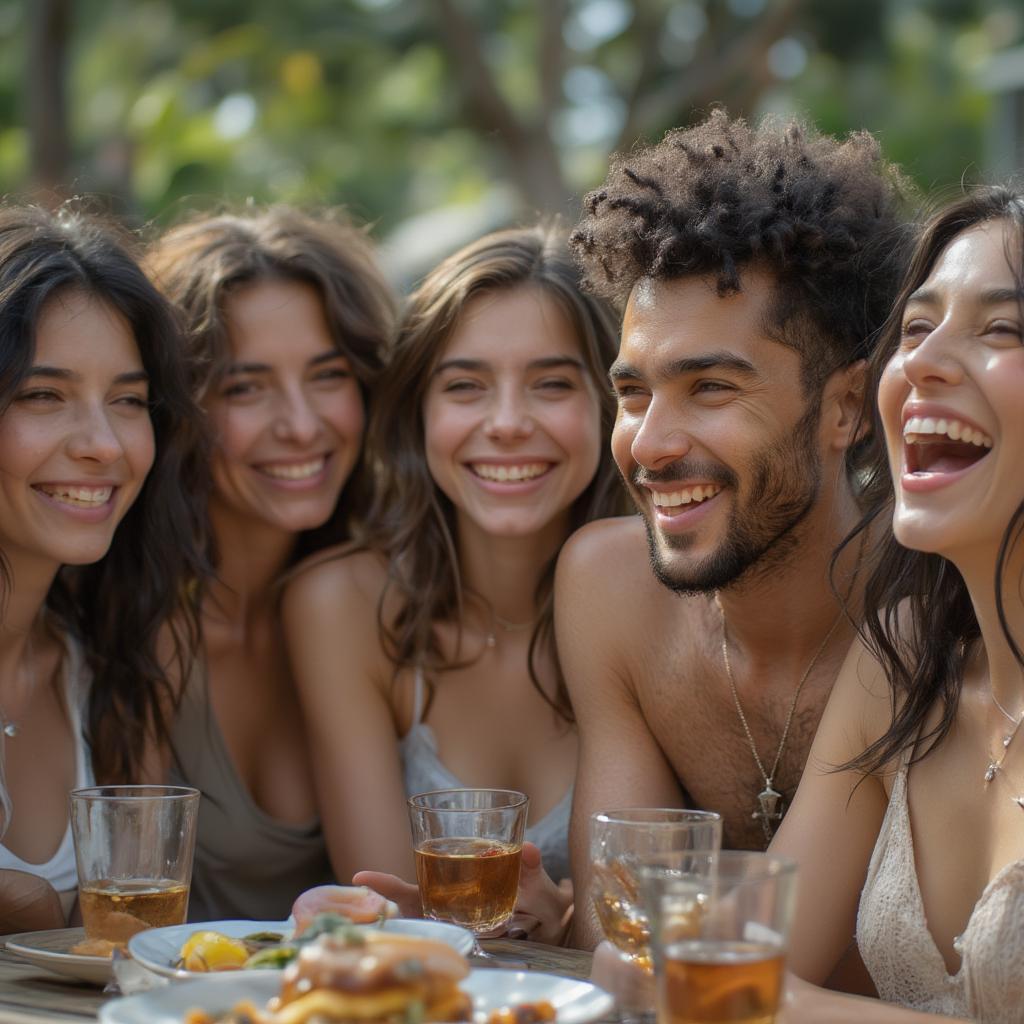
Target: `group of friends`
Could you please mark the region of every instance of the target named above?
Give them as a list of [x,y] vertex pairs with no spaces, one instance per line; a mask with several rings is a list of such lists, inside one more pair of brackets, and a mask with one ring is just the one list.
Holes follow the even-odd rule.
[[282,918],[300,891],[333,880],[366,884],[416,911],[406,796],[457,785],[519,789],[531,798],[515,934],[592,948],[601,936],[587,898],[589,816],[611,808],[692,806],[721,812],[725,847],[778,851],[799,861],[799,897],[789,954],[792,1021],[969,1019],[991,1024],[1020,1020],[1024,989],[1024,547],[1024,193],[1004,185],[972,188],[928,215],[868,133],[837,140],[798,123],[749,125],[722,112],[615,159],[568,239],[548,225],[491,233],[444,260],[398,308],[364,232],[343,219],[279,207],[191,219],[145,245],[81,213],[7,204],[0,213],[0,932],[62,926],[73,911],[76,880],[66,794],[92,782],[184,782],[203,792],[189,918]]

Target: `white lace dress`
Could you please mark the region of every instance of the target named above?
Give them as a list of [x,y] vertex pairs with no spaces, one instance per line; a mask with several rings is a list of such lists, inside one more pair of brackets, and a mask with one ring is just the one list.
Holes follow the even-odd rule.
[[1024,858],[1007,865],[986,887],[974,908],[964,932],[953,943],[962,960],[959,970],[951,976],[929,930],[917,877],[907,795],[907,767],[903,765],[894,780],[889,804],[872,857],[861,897],[857,923],[857,943],[881,999],[921,1011],[967,1018],[980,1024],[1020,1024],[1024,1019]]

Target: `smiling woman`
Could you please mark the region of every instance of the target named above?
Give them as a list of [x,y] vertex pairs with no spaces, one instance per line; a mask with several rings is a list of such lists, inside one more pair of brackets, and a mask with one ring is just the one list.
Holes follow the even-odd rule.
[[74,895],[76,876],[67,807],[68,789],[91,784],[94,768],[103,781],[134,781],[150,745],[164,737],[173,693],[163,670],[169,659],[186,672],[196,638],[194,617],[183,598],[186,581],[202,577],[205,562],[194,546],[198,484],[191,453],[202,448],[198,412],[190,399],[173,316],[116,236],[69,208],[56,216],[35,208],[0,208],[0,555],[3,561],[0,624],[0,931],[60,925]]
[[571,531],[589,519],[617,513],[623,505],[607,446],[614,410],[604,377],[616,347],[613,321],[599,301],[584,295],[563,239],[554,231],[532,228],[491,234],[451,256],[431,273],[410,298],[368,431],[368,456],[378,468],[378,485],[362,549],[317,560],[298,574],[285,595],[284,610],[289,647],[309,725],[332,863],[340,880],[365,867],[411,878],[414,865],[404,798],[428,790],[464,785],[520,790],[531,800],[526,838],[540,846],[544,864],[556,880],[568,875],[567,828],[575,766],[576,736],[553,642],[551,589],[555,558]]
[[196,396],[206,410],[214,441],[209,467],[211,490],[204,531],[217,576],[201,600],[202,647],[172,733],[172,777],[202,790],[189,918],[284,918],[301,889],[329,880],[331,874],[317,812],[309,745],[285,656],[278,606],[281,578],[302,555],[346,538],[363,507],[362,431],[393,320],[393,301],[364,235],[339,216],[311,217],[284,207],[197,219],[171,230],[153,247],[148,264],[155,280],[180,310],[185,323]]

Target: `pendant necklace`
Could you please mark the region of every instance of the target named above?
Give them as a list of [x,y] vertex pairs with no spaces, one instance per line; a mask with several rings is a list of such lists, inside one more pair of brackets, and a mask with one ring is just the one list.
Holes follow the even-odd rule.
[[[984,780],[986,787],[1001,771],[1005,776],[1005,771],[1002,766],[1009,752],[1010,746],[1024,722],[1024,711],[1017,717],[1012,715],[1003,707],[990,686],[990,695],[993,703],[1000,712],[1012,725],[1010,732],[1005,735],[1001,741],[1002,751],[998,759],[993,759],[989,748],[989,763],[984,774]],[[1011,796],[1014,803],[1024,810],[1024,795]]]
[[[31,629],[26,640],[26,657],[28,668],[26,674],[28,678],[28,684],[26,692],[29,699],[35,690],[36,678],[36,668],[34,658],[34,649]],[[20,726],[14,719],[8,716],[4,708],[0,704],[0,733],[3,737],[14,738],[20,734]]]
[[771,770],[767,772],[759,754],[748,721],[741,704],[730,661],[726,618],[718,591],[713,598],[720,614],[722,629],[722,656],[734,704],[751,751],[764,784],[764,789],[757,794],[758,805],[751,815],[753,819],[761,821],[766,841],[770,841],[785,811],[783,795],[774,788],[774,781],[785,747],[796,707],[803,688],[810,674],[842,619],[842,610],[837,616],[800,678],[791,701]]
[[492,606],[490,609],[491,627],[486,634],[485,643],[488,648],[495,648],[497,644],[497,627],[508,633],[521,632],[532,628],[536,622],[536,617],[520,624],[500,617]]

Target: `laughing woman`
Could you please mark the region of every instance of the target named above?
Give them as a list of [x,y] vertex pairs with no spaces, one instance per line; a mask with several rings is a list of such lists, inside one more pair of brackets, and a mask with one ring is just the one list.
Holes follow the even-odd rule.
[[[800,788],[772,847],[800,862],[800,896],[789,964],[800,977],[815,983],[825,978],[854,933],[881,999],[919,1011],[912,1019],[885,1005],[858,1007],[860,1021],[922,1019],[922,1013],[964,1017],[982,1024],[1018,1023],[1024,1006],[1024,543],[1024,471],[1024,194],[993,187],[969,194],[927,224],[877,358],[878,405],[874,470],[874,519],[889,521],[865,596],[865,636],[852,650],[822,720]],[[789,1021],[830,1021],[829,997],[800,989]]]
[[531,799],[527,838],[540,846],[546,870],[556,879],[568,876],[567,831],[576,757],[576,736],[553,644],[551,588],[555,556],[572,530],[594,517],[618,513],[622,504],[606,443],[614,414],[604,375],[616,349],[614,325],[597,301],[579,292],[578,276],[561,238],[540,228],[492,234],[453,255],[430,274],[409,301],[369,435],[369,451],[380,471],[368,546],[307,567],[289,586],[284,603],[286,629],[317,768],[317,784],[334,870],[342,881],[364,867],[411,878],[414,866],[404,799],[411,793],[460,785],[517,789]]
[[[193,547],[196,519],[188,502],[195,478],[188,453],[200,451],[200,418],[190,399],[172,312],[113,234],[70,210],[56,216],[34,207],[0,207],[0,695],[0,931],[62,926],[75,894],[76,870],[68,813],[68,790],[93,783],[93,764],[101,781],[130,782],[140,777],[150,744],[163,738],[172,690],[163,668],[169,655],[185,670],[194,636],[188,609],[178,606],[186,581],[202,576],[202,560]],[[160,628],[171,619],[181,627],[176,638]]]
[[285,918],[298,891],[331,877],[316,808],[309,748],[285,655],[279,619],[279,581],[298,557],[346,537],[352,514],[358,512],[364,416],[393,320],[392,300],[363,235],[341,220],[316,220],[283,207],[268,212],[204,218],[169,231],[151,253],[149,267],[156,282],[182,313],[195,372],[194,391],[207,414],[214,442],[207,534],[216,576],[201,606],[202,647],[172,733],[173,778],[202,790],[190,918]]

